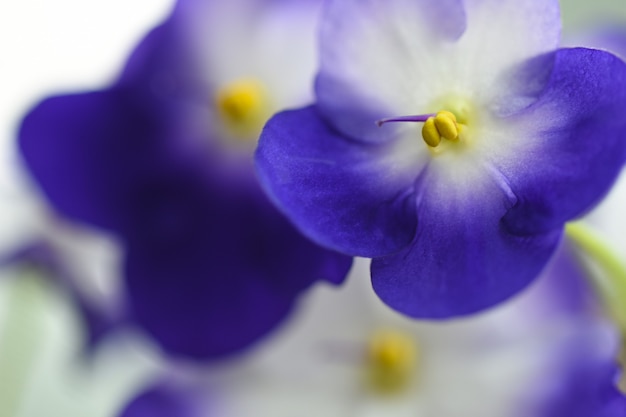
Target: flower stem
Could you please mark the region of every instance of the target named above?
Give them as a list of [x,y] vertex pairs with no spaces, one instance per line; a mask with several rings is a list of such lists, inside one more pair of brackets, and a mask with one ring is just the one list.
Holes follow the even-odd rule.
[[588,274],[594,286],[603,300],[606,308],[619,327],[622,332],[626,331],[626,266],[622,260],[612,249],[599,233],[595,231],[590,227],[581,222],[575,222],[566,224],[565,230],[566,235],[588,259],[600,269],[599,274],[592,271]]

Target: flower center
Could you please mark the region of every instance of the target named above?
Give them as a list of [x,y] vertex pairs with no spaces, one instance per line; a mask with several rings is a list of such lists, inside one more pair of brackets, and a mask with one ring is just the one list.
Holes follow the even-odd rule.
[[399,392],[408,387],[415,372],[418,353],[416,345],[413,339],[403,332],[388,330],[376,332],[370,340],[366,360],[369,386],[378,393],[391,394]]
[[216,95],[215,100],[217,111],[228,133],[237,138],[244,139],[257,139],[264,124],[271,115],[271,108],[269,98],[266,90],[262,84],[258,81],[253,79],[240,79],[226,85],[219,90]]
[[[433,103],[432,107],[445,109],[434,113],[393,117],[382,119],[375,122],[380,127],[387,123],[394,122],[417,122],[424,123],[422,130],[422,137],[424,141],[433,151],[441,145],[465,142],[468,138],[468,132],[469,118],[474,119],[473,107],[466,100],[453,96],[447,96],[443,99],[437,100]],[[441,149],[436,150],[437,154]]]
[[443,139],[455,142],[463,138],[463,132],[468,128],[465,124],[458,122],[456,115],[448,110],[442,110],[434,114],[428,114],[420,115],[395,117],[383,119],[376,122],[379,127],[386,123],[393,122],[423,122],[422,137],[425,143],[430,147],[434,148],[438,147]]

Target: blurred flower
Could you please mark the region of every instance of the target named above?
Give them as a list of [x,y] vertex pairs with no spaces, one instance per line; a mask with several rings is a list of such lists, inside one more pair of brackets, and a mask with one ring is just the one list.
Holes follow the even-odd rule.
[[[519,292],[540,273],[558,245],[565,222],[585,212],[607,192],[624,162],[626,147],[626,120],[621,114],[626,104],[626,66],[611,54],[591,49],[557,49],[561,24],[557,0],[497,1],[345,0],[330,2],[322,20],[321,67],[316,82],[316,105],[278,114],[269,121],[261,137],[256,158],[262,184],[302,231],[319,243],[347,254],[372,257],[372,281],[376,293],[391,307],[412,317],[439,318],[468,314],[491,306]],[[423,122],[420,144],[417,124],[405,122]]]
[[170,354],[203,359],[226,355],[245,348],[275,327],[291,310],[298,295],[318,279],[340,284],[350,267],[351,258],[320,248],[300,235],[263,195],[252,170],[252,153],[261,124],[275,110],[307,101],[315,57],[313,40],[319,5],[315,0],[287,2],[255,0],[218,1],[179,0],[170,18],[146,37],[134,51],[117,82],[106,90],[53,97],[43,101],[24,118],[18,140],[25,164],[57,211],[70,219],[112,232],[124,245],[124,295],[131,321],[142,327]]
[[[572,363],[561,359],[579,340],[587,340],[598,352],[584,351],[598,356],[613,346],[614,334],[581,303],[580,293],[562,285],[576,283],[582,271],[572,268],[565,252],[560,252],[541,279],[526,292],[510,302],[482,315],[443,323],[418,322],[401,317],[384,306],[370,290],[367,278],[367,261],[358,260],[346,286],[339,291],[321,287],[307,295],[299,312],[273,339],[250,355],[236,362],[215,364],[204,372],[196,368],[195,390],[158,385],[157,394],[147,397],[140,395],[137,400],[148,410],[168,397],[177,405],[188,400],[197,415],[227,417],[314,417],[375,416],[502,417],[529,416],[542,409],[546,393],[554,379],[570,371]],[[204,391],[209,403],[198,408],[199,390]],[[123,417],[140,417],[144,415],[129,413]]]

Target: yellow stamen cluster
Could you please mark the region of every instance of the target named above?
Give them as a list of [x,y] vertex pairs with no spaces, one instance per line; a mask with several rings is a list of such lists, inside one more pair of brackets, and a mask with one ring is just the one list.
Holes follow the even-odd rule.
[[429,117],[424,124],[422,130],[422,136],[427,145],[431,147],[437,147],[443,138],[453,141],[459,140],[462,128],[461,124],[457,123],[457,118],[453,113],[444,110],[438,112],[435,117]]
[[367,360],[370,386],[378,392],[385,393],[394,393],[406,388],[409,384],[415,372],[415,368],[417,357],[417,349],[412,338],[405,334],[397,331],[387,331],[376,332],[371,339],[369,345]]
[[232,135],[243,137],[252,137],[256,138],[270,114],[271,110],[269,104],[268,96],[266,91],[262,84],[255,80],[249,79],[241,79],[227,85],[218,91],[215,100],[217,111],[225,125]]

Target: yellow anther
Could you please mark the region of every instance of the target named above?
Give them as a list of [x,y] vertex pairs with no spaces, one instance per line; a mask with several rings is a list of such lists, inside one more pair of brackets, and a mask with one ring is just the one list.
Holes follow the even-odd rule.
[[458,140],[458,130],[456,118],[454,114],[450,112],[446,111],[441,111],[437,113],[434,122],[436,127],[441,136],[449,140]]
[[422,136],[427,145],[434,148],[440,144],[442,138],[453,141],[456,141],[460,139],[463,125],[457,122],[456,116],[451,112],[443,110],[438,112],[435,117],[429,117],[424,124],[422,130]]
[[450,119],[455,123],[457,123],[457,119],[454,113],[450,112],[451,111],[441,110],[443,111],[439,111],[436,116],[438,117],[441,116],[445,116],[445,117]]
[[221,117],[227,129],[237,136],[256,136],[269,116],[270,112],[267,94],[265,88],[258,81],[249,79],[242,79],[231,83],[219,90],[216,96],[215,101],[218,113]]
[[396,392],[404,388],[408,385],[416,371],[415,367],[416,363],[417,351],[414,340],[407,335],[396,331],[382,331],[375,334],[370,341],[368,353],[368,359],[369,379],[372,387],[377,390],[385,393]]
[[434,116],[427,119],[422,128],[422,136],[427,145],[431,147],[437,147],[441,140],[441,136],[436,126]]

